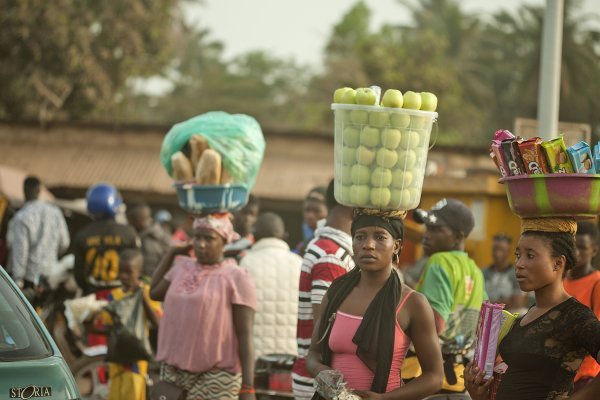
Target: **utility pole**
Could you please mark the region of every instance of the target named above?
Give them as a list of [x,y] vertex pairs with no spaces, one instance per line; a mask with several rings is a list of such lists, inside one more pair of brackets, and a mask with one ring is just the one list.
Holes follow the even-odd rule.
[[543,28],[539,84],[538,97],[538,110],[537,114],[538,124],[538,134],[544,141],[558,137],[559,104],[560,100],[560,87],[562,44],[563,21],[564,9],[564,0],[547,0]]

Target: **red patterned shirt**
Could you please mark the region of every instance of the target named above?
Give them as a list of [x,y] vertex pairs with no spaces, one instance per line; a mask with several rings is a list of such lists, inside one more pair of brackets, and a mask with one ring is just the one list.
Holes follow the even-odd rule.
[[308,353],[313,329],[313,316],[312,305],[321,303],[322,299],[333,280],[342,275],[354,267],[354,262],[352,258],[352,239],[348,234],[339,230],[326,226],[316,231],[316,237],[308,245],[305,252],[300,276],[298,320],[297,331],[298,357],[293,370],[294,383],[295,389],[300,385],[308,391],[312,390],[312,378],[305,366],[305,358]]

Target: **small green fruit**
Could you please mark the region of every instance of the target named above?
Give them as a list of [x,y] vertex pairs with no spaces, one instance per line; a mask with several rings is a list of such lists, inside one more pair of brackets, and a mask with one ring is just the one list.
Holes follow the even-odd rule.
[[412,171],[409,170],[405,171],[401,169],[397,169],[392,172],[392,181],[391,183],[392,187],[401,189],[406,188],[410,186],[413,180],[413,176]]
[[350,113],[350,119],[352,123],[357,124],[363,125],[368,123],[368,112],[363,110],[352,110]]
[[382,98],[382,103],[381,101],[382,106],[386,107],[401,108],[403,105],[403,98],[402,94],[399,90],[393,89],[389,89],[385,91],[385,92]]
[[411,109],[418,110],[421,108],[421,102],[422,102],[420,93],[418,93],[411,91],[409,91],[404,94],[404,101],[403,108],[407,109]]
[[411,130],[418,130],[422,129],[426,126],[428,119],[427,117],[421,116],[411,116],[410,127]]
[[356,90],[356,103],[360,105],[371,105],[369,106],[375,105],[377,100],[375,92],[372,89],[368,88],[360,88]]
[[360,131],[357,127],[350,125],[349,126],[345,126],[343,132],[343,143],[348,146],[356,148],[359,144],[360,136]]
[[362,130],[360,134],[360,144],[369,147],[375,147],[379,145],[380,141],[380,133],[379,129],[369,126],[365,126]]
[[376,207],[383,208],[387,207],[390,202],[391,198],[391,193],[389,189],[384,187],[379,187],[371,189],[370,196],[371,204]]
[[420,140],[419,134],[417,132],[410,130],[402,132],[402,135],[400,143],[400,147],[404,149],[412,149],[416,148],[419,144]]
[[398,155],[396,151],[385,149],[387,148],[381,148],[377,150],[376,159],[376,163],[380,166],[386,168],[391,168],[395,165],[398,160]]
[[351,167],[351,180],[353,184],[359,185],[368,184],[370,180],[371,175],[370,168],[366,166],[358,164],[356,164]]
[[395,128],[403,129],[408,127],[410,123],[411,117],[410,119],[410,115],[402,113],[392,113],[390,117],[390,124]]
[[341,183],[347,185],[351,184],[352,177],[351,173],[352,167],[348,165],[344,165],[346,166],[341,167]]
[[351,202],[351,198],[350,194],[351,186],[347,185],[342,185],[340,191],[340,196],[337,200],[343,203],[350,204]]
[[435,111],[437,107],[438,100],[436,96],[432,93],[428,92],[421,92],[421,98],[422,102],[421,106],[421,110],[428,111]]
[[364,206],[368,205],[369,201],[370,193],[370,189],[368,185],[352,185],[350,189],[350,199],[352,204],[359,206]]
[[344,146],[342,150],[342,163],[346,165],[351,165],[355,163],[356,161],[356,149],[351,147],[348,147]]
[[337,89],[334,92],[333,102],[336,103],[342,103],[342,99],[345,92],[349,90],[353,90],[353,89],[348,87],[345,87]]
[[342,94],[340,99],[342,104],[356,104],[356,91],[353,89],[349,88],[349,90],[347,90]]
[[372,187],[387,187],[391,184],[392,180],[392,173],[390,169],[383,168],[381,167],[377,167],[372,171],[370,180]]
[[391,191],[390,206],[394,208],[407,210],[410,204],[411,196],[409,189],[395,189]]
[[397,148],[400,144],[402,135],[399,129],[389,128],[385,128],[381,133],[381,142],[383,146],[388,149],[393,150]]
[[376,111],[372,111],[370,112],[369,113],[369,124],[372,126],[380,128],[386,127],[389,124],[390,120],[389,114],[386,112]]
[[375,158],[375,152],[364,146],[359,146],[356,150],[356,161],[360,164],[366,166],[370,166]]
[[398,153],[398,157],[397,168],[407,171],[412,170],[416,164],[417,160],[416,154],[414,150],[399,150]]

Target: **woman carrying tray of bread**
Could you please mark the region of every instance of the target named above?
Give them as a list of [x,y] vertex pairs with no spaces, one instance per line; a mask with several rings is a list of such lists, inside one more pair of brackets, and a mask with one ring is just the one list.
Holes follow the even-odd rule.
[[[371,399],[389,398],[420,399],[441,389],[443,374],[441,353],[432,310],[426,298],[402,283],[393,264],[401,252],[404,231],[403,212],[356,209],[351,228],[354,257],[356,268],[334,281],[323,299],[321,320],[315,326],[306,365],[314,377],[317,389],[316,398],[332,398],[340,395],[340,389],[351,391],[362,398]],[[400,368],[412,340],[424,374],[404,386],[400,376]]]
[[[164,314],[159,329],[157,360],[161,362],[161,381],[172,384],[187,392],[186,400],[210,399],[255,399],[253,386],[254,374],[253,322],[256,299],[254,284],[247,270],[240,268],[234,259],[224,257],[224,245],[240,237],[234,232],[229,213],[208,215],[195,219],[193,224],[194,234],[193,243],[181,245],[171,248],[161,262],[153,275],[150,294],[153,299],[163,301]],[[193,247],[196,258],[186,256]]]
[[[523,218],[521,235],[515,251],[515,272],[521,290],[535,293],[536,303],[522,316],[517,319],[512,328],[499,346],[499,354],[508,367],[499,384],[495,400],[547,400],[566,399],[573,392],[573,380],[585,356],[590,355],[600,361],[600,323],[592,311],[565,292],[562,281],[566,272],[575,264],[576,250],[575,244],[576,222],[571,218]],[[474,400],[489,400],[489,388],[494,378],[483,382],[483,372],[471,363],[465,369],[465,386]]]

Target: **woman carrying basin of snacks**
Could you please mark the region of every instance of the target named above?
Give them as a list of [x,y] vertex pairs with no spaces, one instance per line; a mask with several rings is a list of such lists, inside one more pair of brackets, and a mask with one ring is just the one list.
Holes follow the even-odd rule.
[[[340,389],[347,388],[364,399],[387,398],[420,399],[441,389],[443,374],[441,353],[435,327],[432,309],[425,298],[402,283],[393,265],[401,251],[404,231],[403,216],[402,212],[357,209],[351,227],[354,257],[357,267],[333,282],[323,300],[321,320],[315,326],[307,360],[307,368],[314,375],[318,394],[323,398],[332,398],[340,395]],[[421,376],[404,385],[400,377],[401,365],[412,340],[423,371]]]
[[[512,328],[499,346],[500,355],[508,367],[499,384],[495,399],[500,400],[551,400],[567,398],[573,390],[573,380],[585,356],[589,354],[600,362],[600,323],[591,310],[580,303],[565,292],[562,281],[565,274],[575,264],[576,250],[574,238],[577,223],[571,218],[523,218],[522,223],[522,233],[516,248],[515,272],[521,290],[535,293],[536,303],[527,313],[517,319]],[[470,363],[465,370],[465,386],[474,400],[488,400],[490,386],[494,378],[484,381],[483,372]]]

